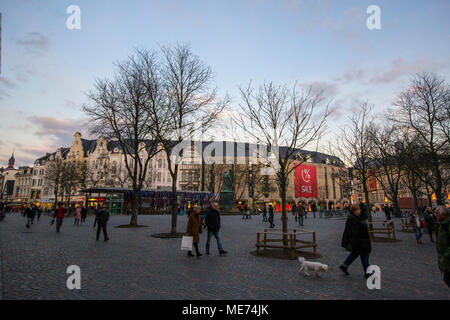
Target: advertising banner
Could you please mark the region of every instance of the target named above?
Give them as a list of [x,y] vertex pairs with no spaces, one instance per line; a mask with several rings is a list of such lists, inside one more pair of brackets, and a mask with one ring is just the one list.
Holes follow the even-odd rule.
[[298,165],[295,170],[295,189],[296,197],[309,198],[318,198],[317,185],[317,180],[316,167],[309,165]]

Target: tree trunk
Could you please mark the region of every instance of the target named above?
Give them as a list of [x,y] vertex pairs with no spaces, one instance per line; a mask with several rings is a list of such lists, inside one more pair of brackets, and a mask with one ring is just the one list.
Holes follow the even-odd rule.
[[177,197],[176,178],[175,180],[172,176],[172,186],[171,205],[172,217],[171,230],[171,234],[176,234],[177,230],[177,222],[178,212]]
[[281,187],[281,198],[282,224],[283,240],[283,245],[286,246],[288,245],[288,238],[286,234],[288,232],[287,223],[286,204],[286,197],[287,199],[286,192],[286,187],[284,181],[283,184]]
[[372,214],[371,210],[370,197],[368,189],[366,183],[363,184],[363,189],[365,197],[366,203],[366,207],[368,218],[368,222],[371,223],[372,223]]
[[394,216],[401,216],[401,210],[399,204],[398,197],[395,197],[393,201],[394,211]]
[[172,211],[171,234],[176,234],[177,232],[177,219],[178,215],[177,190],[177,182],[178,164],[174,164],[174,174],[172,177],[172,201],[171,205]]
[[139,212],[138,213],[139,207],[140,190],[137,188],[133,188],[133,193],[132,212],[131,216],[130,225],[135,226],[137,226],[137,219]]

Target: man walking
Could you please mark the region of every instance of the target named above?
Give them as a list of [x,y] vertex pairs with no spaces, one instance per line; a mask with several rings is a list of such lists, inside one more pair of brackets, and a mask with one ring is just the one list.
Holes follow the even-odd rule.
[[443,280],[450,289],[450,208],[441,206],[436,209],[436,218],[438,222],[438,230],[436,240],[436,246],[438,254],[438,264],[439,268],[443,274]]
[[291,208],[292,215],[293,215],[296,222],[297,222],[297,219],[298,211],[296,203],[294,202]]
[[219,231],[221,226],[220,223],[220,214],[217,207],[217,203],[212,203],[210,207],[208,208],[206,213],[205,222],[207,229],[206,255],[210,255],[210,240],[213,235],[216,239],[219,252],[222,255],[228,253],[223,249],[222,245]]
[[103,231],[104,239],[105,242],[109,240],[107,233],[107,223],[110,217],[109,213],[107,209],[107,205],[104,203],[101,209],[97,211],[96,215],[97,227],[97,231],[96,240],[99,241],[99,237],[102,230]]
[[24,214],[27,219],[27,222],[26,227],[29,228],[31,227],[33,216],[33,211],[28,205],[24,210]]
[[36,205],[33,205],[31,209],[32,213],[31,218],[31,224],[34,224],[34,221],[37,214],[38,208]]
[[270,228],[274,228],[275,226],[273,222],[274,220],[274,210],[272,205],[269,205],[269,218],[268,220],[270,224]]
[[312,203],[311,208],[312,213],[313,211],[313,216],[315,220],[316,216],[317,207],[315,203]]
[[386,221],[388,221],[392,220],[391,217],[391,209],[389,205],[390,204],[386,204],[384,207],[384,212],[386,217]]
[[298,214],[298,218],[299,226],[304,226],[304,221],[305,209],[303,205],[301,203],[297,208]]
[[87,215],[87,211],[86,207],[82,206],[81,211],[81,222],[84,223],[86,219]]
[[41,207],[37,207],[37,218],[39,222],[40,220],[40,216],[41,218],[42,212],[43,212]]
[[59,202],[58,207],[55,211],[53,218],[54,220],[56,217],[56,232],[59,233],[65,216],[66,210],[61,202],[60,204]]

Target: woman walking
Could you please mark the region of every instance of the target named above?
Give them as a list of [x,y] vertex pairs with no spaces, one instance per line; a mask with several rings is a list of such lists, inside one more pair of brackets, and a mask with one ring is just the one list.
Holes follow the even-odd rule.
[[[187,226],[187,230],[186,232],[188,236],[192,236],[193,238],[193,245],[195,249],[196,253],[196,256],[199,257],[203,255],[199,252],[198,244],[199,242],[199,235],[202,231],[202,223],[200,215],[201,209],[198,207],[196,207],[193,213],[189,215]],[[188,256],[192,257],[193,255],[192,251],[188,251]]]
[[350,213],[347,219],[341,245],[343,247],[350,253],[345,260],[339,267],[346,275],[349,275],[348,268],[359,255],[360,257],[364,271],[365,279],[371,275],[366,272],[369,266],[369,255],[371,251],[371,244],[367,225],[364,221],[361,215],[361,208],[357,205],[352,205],[350,209]]
[[81,215],[82,211],[81,207],[78,206],[75,210],[75,216],[74,225],[79,225],[81,220]]
[[411,219],[411,223],[414,227],[415,229],[415,233],[417,244],[422,244],[421,238],[423,235],[423,233],[422,228],[424,227],[424,223],[420,218],[418,214],[417,210],[414,210]]

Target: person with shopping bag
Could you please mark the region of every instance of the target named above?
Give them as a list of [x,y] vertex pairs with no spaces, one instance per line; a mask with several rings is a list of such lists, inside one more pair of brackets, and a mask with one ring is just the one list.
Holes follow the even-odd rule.
[[[201,210],[200,207],[195,207],[193,214],[190,214],[188,219],[186,235],[193,237],[193,245],[195,249],[196,253],[197,258],[203,255],[199,252],[198,244],[199,242],[199,235],[202,231],[202,222],[200,214]],[[194,255],[191,250],[189,251],[188,252],[188,256],[193,257]]]

